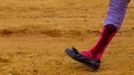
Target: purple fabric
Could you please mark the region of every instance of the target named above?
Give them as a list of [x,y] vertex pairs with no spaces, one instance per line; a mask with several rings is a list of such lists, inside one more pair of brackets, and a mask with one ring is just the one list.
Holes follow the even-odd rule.
[[119,31],[120,28],[126,13],[126,10],[129,2],[127,1],[129,0],[110,0],[109,6],[108,9],[107,16],[104,22],[104,24],[105,26],[109,24],[112,24],[116,26],[117,27],[117,31]]

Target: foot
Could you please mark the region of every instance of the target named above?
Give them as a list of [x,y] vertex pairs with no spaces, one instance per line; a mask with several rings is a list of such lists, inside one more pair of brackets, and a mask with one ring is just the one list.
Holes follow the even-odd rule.
[[86,65],[91,69],[93,70],[97,70],[100,66],[100,60],[99,59],[87,57],[79,53],[77,49],[73,48],[69,49],[71,48],[66,48],[65,51],[66,54],[75,60],[82,63]]
[[87,51],[81,51],[80,54],[90,58],[93,58],[93,54],[92,56],[91,52]]

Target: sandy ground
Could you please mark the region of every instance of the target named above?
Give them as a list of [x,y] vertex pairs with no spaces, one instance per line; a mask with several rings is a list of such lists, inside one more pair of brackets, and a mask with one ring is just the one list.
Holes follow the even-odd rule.
[[121,30],[116,36],[110,44],[107,49],[102,60],[100,69],[96,72],[90,72],[88,68],[77,62],[69,58],[64,52],[64,48],[74,46],[80,50],[85,50],[91,47],[97,39],[98,35],[100,34],[100,30],[103,24],[103,20],[104,20],[108,3],[109,0],[0,0],[0,75],[134,75],[134,18],[134,1],[131,2],[128,8],[128,11]]

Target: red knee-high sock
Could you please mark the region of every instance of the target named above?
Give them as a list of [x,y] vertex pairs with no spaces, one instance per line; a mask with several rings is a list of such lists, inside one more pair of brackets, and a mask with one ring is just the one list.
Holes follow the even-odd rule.
[[82,51],[81,54],[86,56],[89,57],[100,59],[101,59],[102,55],[103,55],[104,51],[112,39],[115,34],[116,34],[117,30],[117,29],[114,25],[110,24],[105,26],[104,26],[102,30],[101,35],[100,35],[98,40],[94,46],[90,49],[86,51]]

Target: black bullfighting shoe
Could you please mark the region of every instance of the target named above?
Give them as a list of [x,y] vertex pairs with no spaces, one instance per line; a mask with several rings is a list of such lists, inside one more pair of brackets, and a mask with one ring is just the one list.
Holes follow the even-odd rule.
[[66,48],[65,51],[65,53],[73,59],[81,63],[86,65],[87,66],[92,70],[94,71],[98,69],[100,66],[100,60],[99,59],[87,57],[79,53],[77,49],[75,48]]

